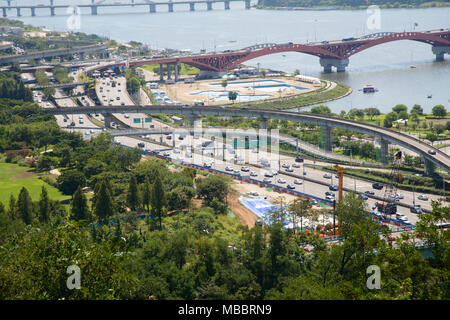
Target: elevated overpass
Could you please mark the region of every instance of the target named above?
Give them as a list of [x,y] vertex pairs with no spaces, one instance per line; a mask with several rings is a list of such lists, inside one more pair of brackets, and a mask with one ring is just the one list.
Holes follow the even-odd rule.
[[[193,121],[193,120],[202,116],[233,117],[261,118],[261,129],[267,128],[267,119],[274,119],[308,123],[321,126],[326,133],[325,142],[325,149],[331,150],[331,130],[334,128],[340,128],[376,137],[380,141],[382,158],[382,162],[387,163],[387,156],[389,143],[403,147],[414,152],[423,157],[426,163],[432,163],[440,167],[445,171],[450,172],[450,157],[438,149],[434,148],[427,144],[408,135],[373,125],[350,120],[308,113],[301,113],[286,111],[242,108],[203,106],[199,106],[191,107],[187,105],[164,105],[134,106],[103,106],[49,109],[44,110],[45,113],[53,115],[87,114],[90,113],[101,113],[105,116],[115,113],[178,114],[184,115]],[[431,149],[436,153],[433,155],[428,152]]]
[[74,47],[49,50],[33,52],[23,55],[14,55],[0,56],[0,65],[5,64],[17,62],[27,62],[30,60],[39,59],[69,55],[73,54],[77,54],[101,53],[107,53],[108,45],[105,43],[100,43],[98,44],[92,44],[84,46],[80,46]]
[[31,87],[29,88],[34,91],[37,90],[42,90],[48,88],[62,89],[63,88],[74,88],[78,86],[83,86],[95,83],[95,81],[88,81],[86,82],[82,82],[64,83],[52,84],[43,86],[39,86]]

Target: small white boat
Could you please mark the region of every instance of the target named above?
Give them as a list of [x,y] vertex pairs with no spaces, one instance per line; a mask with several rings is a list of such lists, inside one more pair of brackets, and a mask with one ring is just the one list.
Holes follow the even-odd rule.
[[432,94],[428,94],[427,98],[432,98]]

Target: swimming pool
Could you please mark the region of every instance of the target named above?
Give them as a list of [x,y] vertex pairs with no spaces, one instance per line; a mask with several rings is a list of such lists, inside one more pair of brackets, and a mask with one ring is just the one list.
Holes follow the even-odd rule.
[[[248,86],[248,84],[257,85],[261,83],[268,84],[276,85],[277,84],[283,84],[286,82],[278,80],[269,79],[267,80],[261,80],[241,81],[227,81],[227,87],[230,86],[234,87],[237,86],[239,87]],[[208,85],[217,86],[222,86],[222,83],[212,83]]]
[[253,88],[258,91],[267,92],[278,92],[279,90],[284,91],[292,88],[296,90],[307,90],[308,88],[296,86],[288,84],[278,84],[276,85],[269,85],[259,86],[247,87],[253,89]]

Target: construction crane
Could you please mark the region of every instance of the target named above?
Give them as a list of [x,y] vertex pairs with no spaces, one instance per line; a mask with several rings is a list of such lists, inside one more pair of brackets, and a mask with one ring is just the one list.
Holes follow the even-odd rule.
[[402,161],[402,150],[395,153],[390,176],[390,183],[386,185],[385,191],[384,193],[383,202],[377,202],[376,207],[378,211],[383,217],[385,219],[390,218],[392,215],[397,213],[397,202],[396,204],[397,196],[397,184],[402,181],[402,176],[399,171]]
[[337,169],[337,172],[339,177],[338,192],[338,198],[339,202],[341,202],[343,197],[343,173],[347,171],[346,170],[338,165],[337,164],[333,166]]

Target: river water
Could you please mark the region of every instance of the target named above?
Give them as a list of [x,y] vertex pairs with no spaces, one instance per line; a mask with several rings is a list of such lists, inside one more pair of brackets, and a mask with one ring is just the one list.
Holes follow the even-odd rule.
[[[190,12],[188,5],[174,5],[174,13],[167,13],[167,7],[156,8],[159,12],[155,14],[148,14],[148,7],[100,8],[98,16],[92,16],[88,8],[81,10],[80,31],[105,36],[120,42],[140,41],[152,48],[164,48],[187,49],[197,52],[202,49],[209,51],[217,50],[238,49],[258,43],[275,42],[281,43],[286,42],[303,43],[314,41],[333,40],[386,31],[394,32],[430,30],[450,27],[450,8],[410,9],[382,9],[380,13],[380,29],[368,30],[366,22],[369,16],[366,10],[292,11],[259,10],[255,9],[245,10],[243,2],[231,3],[231,10],[224,11],[222,3],[213,4],[214,11],[206,11],[206,5],[196,5],[196,12]],[[421,104],[426,112],[431,112],[431,108],[437,104],[442,104],[450,111],[450,57],[446,54],[446,61],[435,62],[429,45],[418,42],[403,40],[376,46],[350,57],[350,63],[346,73],[323,74],[317,57],[296,53],[276,54],[248,61],[246,64],[290,72],[299,69],[301,73],[326,79],[342,81],[353,88],[353,93],[345,98],[326,103],[335,113],[353,108],[378,107],[382,112],[389,112],[394,105],[404,102],[410,109],[414,103]],[[48,9],[36,9],[37,17],[31,17],[29,10],[23,9],[20,19],[26,23],[37,26],[44,26],[53,30],[68,31],[66,9],[58,9],[56,17],[50,17]],[[367,84],[375,85],[379,91],[373,94],[364,94],[358,90]],[[19,1],[15,3],[49,3],[45,0],[35,1]],[[90,0],[79,0],[71,3],[90,3]],[[8,13],[11,18],[16,18],[15,10]],[[57,5],[66,1],[56,0]],[[432,99],[427,98],[427,94],[432,94]]]

